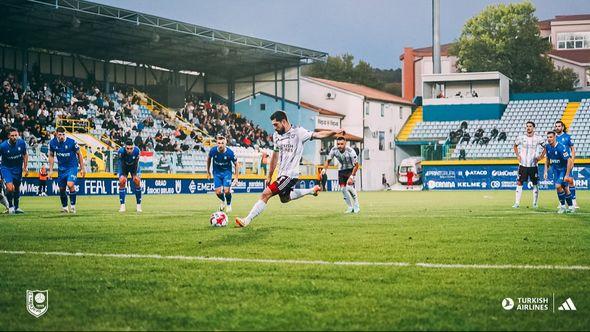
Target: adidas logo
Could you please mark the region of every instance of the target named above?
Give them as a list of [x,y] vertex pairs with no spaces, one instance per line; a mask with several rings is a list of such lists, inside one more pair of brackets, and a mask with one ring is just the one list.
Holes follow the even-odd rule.
[[558,307],[558,310],[563,311],[575,311],[577,310],[571,298],[568,298],[562,305]]

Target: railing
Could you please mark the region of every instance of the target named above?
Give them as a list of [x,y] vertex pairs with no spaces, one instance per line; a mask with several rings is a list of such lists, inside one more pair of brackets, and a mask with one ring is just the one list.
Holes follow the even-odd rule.
[[64,127],[68,132],[72,133],[81,132],[85,133],[89,133],[91,129],[90,125],[90,121],[85,119],[74,119],[60,118],[56,118],[56,127]]
[[181,130],[183,130],[185,134],[189,135],[191,131],[195,131],[201,135],[204,145],[208,147],[214,145],[214,138],[206,132],[201,129],[194,126],[188,122],[183,118],[175,111],[163,105],[150,97],[145,93],[135,89],[133,89],[133,94],[139,96],[147,105],[151,106],[153,113],[154,109],[154,106],[156,106],[161,110],[165,112],[169,118],[176,121]]

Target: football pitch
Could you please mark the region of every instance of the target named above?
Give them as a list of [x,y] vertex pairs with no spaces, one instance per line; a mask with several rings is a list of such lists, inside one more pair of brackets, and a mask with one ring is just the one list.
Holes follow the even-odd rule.
[[[343,215],[344,205],[340,193],[323,193],[283,205],[274,197],[266,211],[246,229],[233,228],[233,217],[246,215],[258,195],[236,194],[228,228],[210,228],[208,217],[219,206],[215,195],[144,196],[143,215],[136,214],[134,197],[128,196],[127,213],[119,214],[117,197],[78,197],[78,215],[60,215],[58,197],[23,198],[21,204],[27,215],[0,215],[0,330],[158,330],[163,329],[370,330],[590,330],[590,193],[578,191],[579,214],[556,215],[557,198],[554,192],[542,191],[539,210],[529,209],[531,192],[525,192],[520,210],[511,209],[514,194],[510,191],[468,191],[464,192],[388,192],[360,193],[361,214]],[[30,315],[25,305],[26,290],[48,290],[48,311],[38,319]],[[549,299],[545,310],[518,310],[519,298]],[[574,302],[577,310],[557,310],[568,297]],[[501,306],[504,298],[514,299],[515,307],[508,311]]]

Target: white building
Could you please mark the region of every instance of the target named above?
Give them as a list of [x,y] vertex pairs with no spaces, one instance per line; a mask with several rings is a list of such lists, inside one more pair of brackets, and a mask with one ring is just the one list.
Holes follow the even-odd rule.
[[396,166],[402,160],[396,160],[395,151],[395,138],[412,112],[412,103],[397,96],[361,85],[309,77],[301,77],[301,99],[305,102],[344,115],[341,121],[342,127],[351,138],[357,138],[360,142],[361,160],[360,185],[363,190],[379,190],[383,188],[381,180],[384,173],[389,183],[393,182]]

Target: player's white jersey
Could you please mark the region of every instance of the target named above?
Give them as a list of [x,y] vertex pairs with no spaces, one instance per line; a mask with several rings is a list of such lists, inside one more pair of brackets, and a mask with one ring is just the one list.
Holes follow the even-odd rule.
[[353,169],[358,160],[357,154],[356,154],[355,150],[350,147],[346,146],[344,152],[341,152],[335,145],[330,151],[328,156],[328,160],[332,160],[335,156],[338,161],[340,165],[340,170],[346,170]]
[[540,136],[536,135],[530,136],[524,134],[517,137],[515,144],[517,146],[521,161],[520,160],[520,165],[524,167],[537,167],[537,159],[541,153],[543,148],[545,144],[545,140]]
[[303,153],[303,144],[312,139],[312,132],[300,127],[296,127],[292,126],[290,130],[281,135],[276,132],[273,134],[274,150],[279,152],[279,167],[278,176],[286,176],[292,178],[298,178],[300,174],[299,164]]

